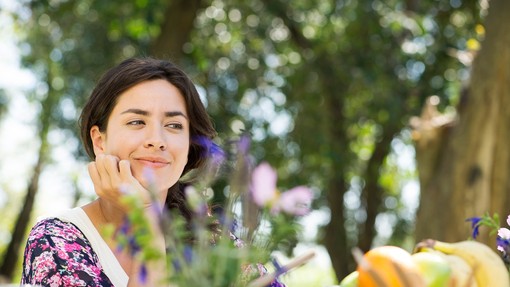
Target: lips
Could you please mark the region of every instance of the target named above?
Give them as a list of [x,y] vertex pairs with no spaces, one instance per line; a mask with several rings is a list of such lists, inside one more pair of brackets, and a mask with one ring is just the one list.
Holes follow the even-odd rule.
[[159,157],[136,157],[135,160],[143,165],[155,168],[159,168],[167,166],[170,162],[167,160],[163,158]]

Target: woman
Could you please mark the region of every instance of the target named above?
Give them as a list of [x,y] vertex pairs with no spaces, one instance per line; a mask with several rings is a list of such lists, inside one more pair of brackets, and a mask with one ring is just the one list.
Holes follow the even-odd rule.
[[[163,237],[157,225],[163,205],[171,209],[177,209],[189,222],[192,213],[187,207],[178,180],[190,170],[201,167],[204,163],[205,147],[193,140],[199,138],[211,139],[217,134],[193,84],[184,72],[171,63],[154,59],[145,58],[127,60],[103,74],[85,106],[80,118],[82,140],[88,154],[93,161],[87,167],[98,198],[85,205],[39,221],[31,230],[25,250],[21,283],[48,286],[137,286],[141,285],[154,286],[165,277],[165,264],[154,264],[147,267],[148,272],[144,282],[138,281],[141,263],[125,249],[119,250],[117,243],[109,238],[100,236],[104,225],[111,224],[119,230],[128,211],[120,199],[123,192],[136,192],[143,199],[146,215],[150,220],[155,237],[153,244],[164,254],[165,246]],[[149,186],[156,191],[156,202],[149,193]]]

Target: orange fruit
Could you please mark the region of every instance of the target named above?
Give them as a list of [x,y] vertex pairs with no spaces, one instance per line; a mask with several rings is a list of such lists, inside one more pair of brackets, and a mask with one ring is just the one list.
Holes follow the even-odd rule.
[[360,287],[421,287],[425,286],[424,280],[420,274],[417,266],[410,253],[402,248],[395,246],[387,245],[374,248],[365,253],[362,258],[361,262],[358,262],[357,270],[359,274],[358,283]]

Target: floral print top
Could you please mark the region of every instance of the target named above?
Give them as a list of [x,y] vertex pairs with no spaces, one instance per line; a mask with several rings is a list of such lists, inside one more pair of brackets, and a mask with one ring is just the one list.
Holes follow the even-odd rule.
[[57,218],[49,218],[40,221],[33,227],[29,235],[25,250],[22,275],[21,284],[27,284],[47,286],[114,286],[104,272],[97,255],[92,248],[90,243],[84,235],[74,224],[63,221]]
[[[28,238],[24,253],[23,267],[21,279],[21,284],[29,284],[41,286],[49,286],[53,287],[62,286],[115,286],[105,273],[102,267],[98,256],[93,249],[89,241],[80,229],[72,223],[56,218],[48,218],[38,222],[32,229]],[[261,276],[268,272],[263,265],[257,263],[256,267],[257,271],[253,270],[247,273],[258,272]],[[285,287],[285,285],[277,280],[268,285],[270,287]],[[237,238],[233,238],[236,245],[240,245]]]

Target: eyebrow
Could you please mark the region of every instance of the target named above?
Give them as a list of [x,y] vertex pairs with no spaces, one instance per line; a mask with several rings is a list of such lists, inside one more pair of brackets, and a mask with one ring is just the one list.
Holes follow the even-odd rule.
[[[150,112],[140,109],[136,109],[132,108],[134,109],[128,109],[122,112],[121,113],[121,114],[132,113],[144,116],[146,116],[150,115]],[[172,117],[181,116],[187,119],[187,117],[185,114],[180,111],[168,111],[164,113],[165,117]]]

